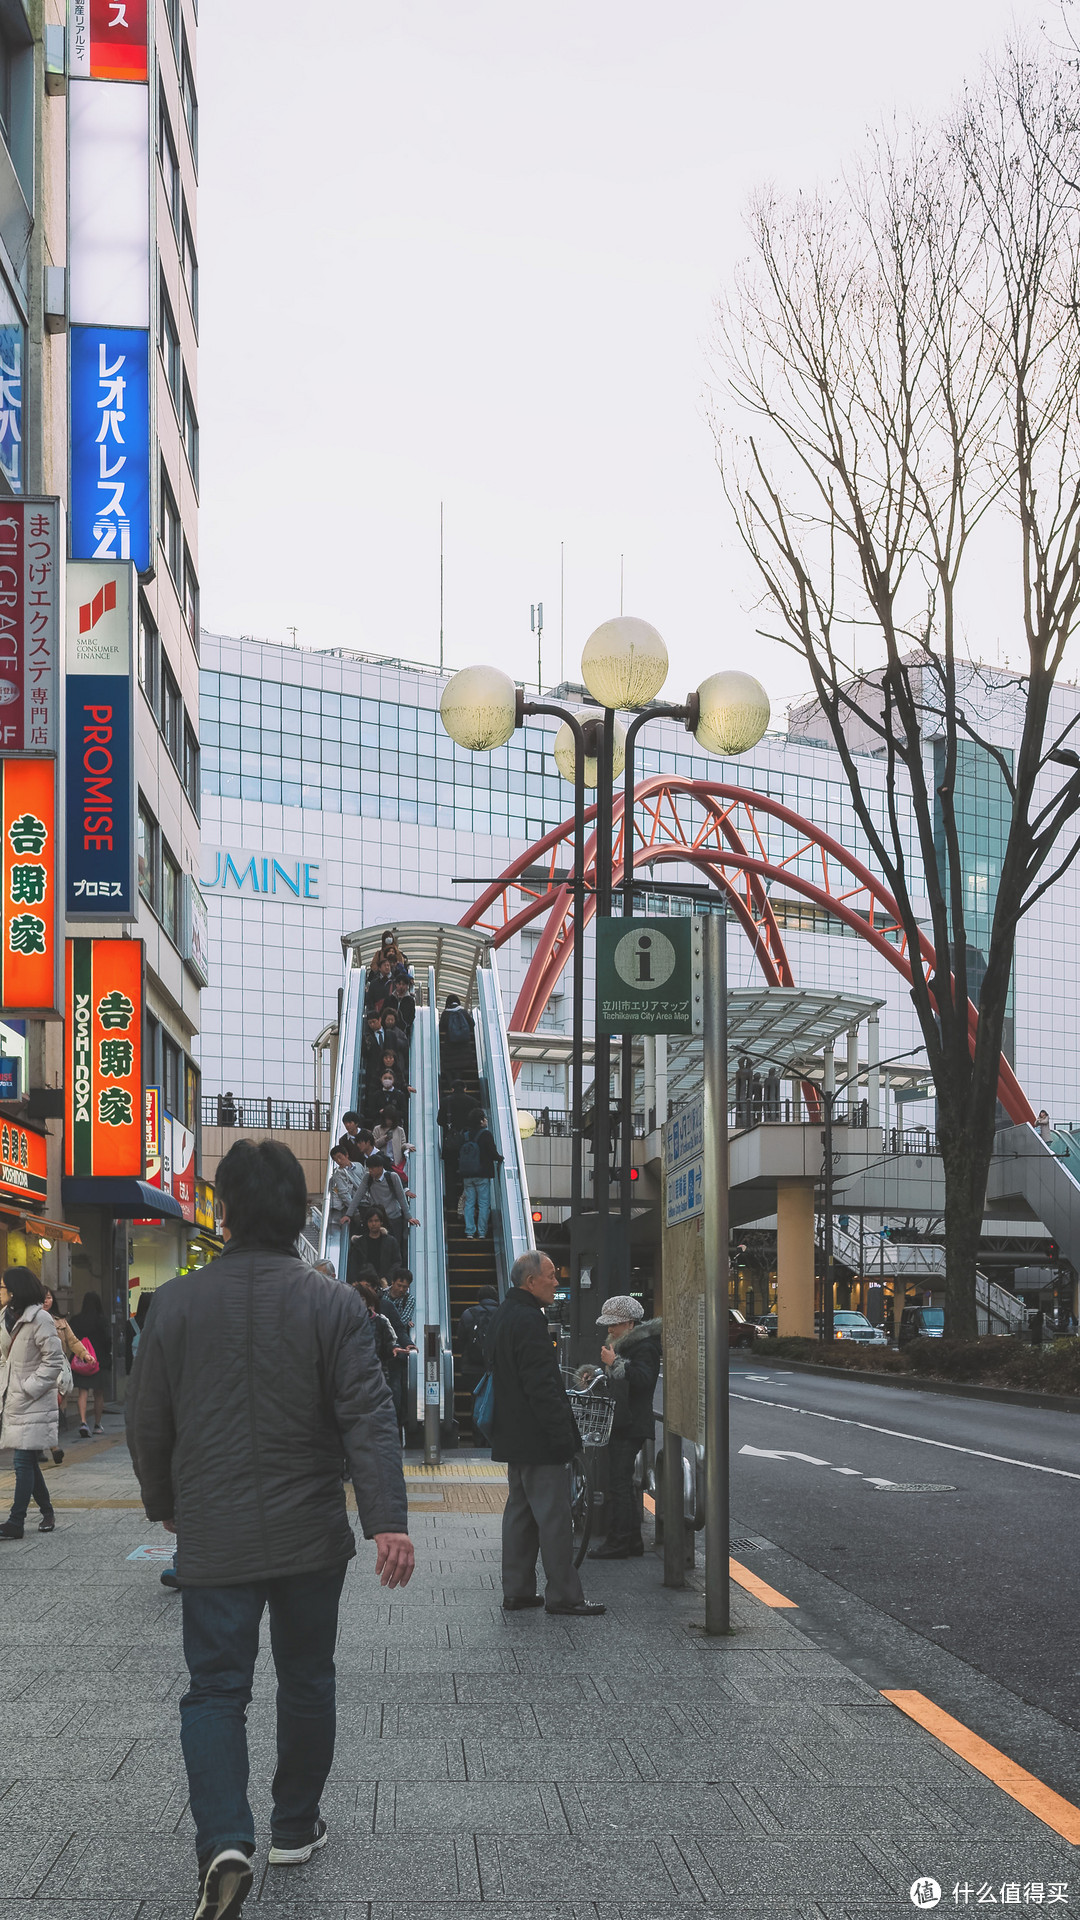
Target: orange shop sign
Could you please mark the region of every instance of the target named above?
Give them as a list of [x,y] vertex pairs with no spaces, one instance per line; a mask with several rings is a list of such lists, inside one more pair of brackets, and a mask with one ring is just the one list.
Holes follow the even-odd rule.
[[67,941],[65,1117],[65,1172],[70,1176],[143,1177],[145,1118],[142,1059],[144,950],[142,941],[118,939],[72,939]]
[[51,758],[11,758],[0,761],[0,806],[2,905],[0,924],[0,1004],[8,1014],[50,1016],[59,1011],[57,991],[58,936],[57,931],[56,764]]
[[12,1199],[32,1207],[44,1206],[47,1193],[47,1145],[45,1137],[32,1131],[17,1123],[5,1120],[0,1126],[0,1197]]

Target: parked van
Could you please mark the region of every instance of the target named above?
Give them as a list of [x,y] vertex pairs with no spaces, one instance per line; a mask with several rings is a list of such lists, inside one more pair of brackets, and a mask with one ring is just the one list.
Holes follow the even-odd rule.
[[942,1338],[944,1331],[944,1309],[940,1307],[922,1307],[914,1305],[903,1307],[898,1341],[902,1345],[917,1337]]

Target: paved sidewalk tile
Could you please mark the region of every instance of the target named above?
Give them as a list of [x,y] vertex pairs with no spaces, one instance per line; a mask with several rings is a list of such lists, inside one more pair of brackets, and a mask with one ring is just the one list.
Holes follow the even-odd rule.
[[[953,1886],[990,1887],[1000,1908],[1007,1885],[1069,1883],[1069,1906],[1080,1905],[1077,1852],[800,1633],[792,1619],[733,1591],[734,1636],[706,1642],[699,1593],[665,1591],[656,1559],[588,1566],[588,1593],[608,1603],[607,1615],[586,1622],[501,1612],[497,1513],[413,1512],[419,1567],[409,1590],[388,1596],[373,1584],[371,1549],[364,1545],[346,1583],[339,1648],[339,1752],[324,1804],[332,1842],[303,1869],[269,1869],[264,1852],[275,1751],[273,1667],[264,1641],[249,1716],[253,1806],[261,1842],[249,1912],[256,1920],[496,1920],[689,1920],[717,1914],[752,1920],[884,1920],[912,1914],[911,1883],[930,1874],[946,1889],[939,1911],[954,1910]],[[194,1904],[193,1836],[178,1734],[178,1701],[185,1684],[178,1596],[160,1587],[160,1561],[128,1556],[165,1538],[141,1516],[129,1461],[111,1435],[50,1473],[61,1525],[0,1550],[0,1920],[190,1920]]]

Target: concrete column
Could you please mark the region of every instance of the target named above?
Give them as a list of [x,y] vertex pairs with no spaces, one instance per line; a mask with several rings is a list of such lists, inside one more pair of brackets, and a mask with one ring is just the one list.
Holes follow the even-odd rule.
[[655,1077],[657,1121],[658,1125],[663,1125],[668,1116],[668,1065],[667,1034],[658,1034],[655,1038]]
[[878,1128],[881,1124],[880,1106],[879,1037],[879,1016],[874,1012],[869,1017],[867,1023],[867,1050],[868,1062],[867,1085],[867,1128]]
[[847,1039],[847,1063],[845,1076],[848,1082],[846,1090],[846,1100],[849,1105],[858,1102],[859,1094],[858,1076],[859,1072],[859,1029],[856,1025],[849,1029]]
[[814,1217],[814,1182],[805,1180],[780,1178],[777,1184],[777,1292],[778,1336],[814,1337],[815,1257]]
[[[656,1109],[656,1043],[655,1036],[646,1034],[643,1039],[644,1102],[646,1131],[648,1131],[650,1110]],[[662,1127],[663,1119],[657,1110],[655,1124]]]

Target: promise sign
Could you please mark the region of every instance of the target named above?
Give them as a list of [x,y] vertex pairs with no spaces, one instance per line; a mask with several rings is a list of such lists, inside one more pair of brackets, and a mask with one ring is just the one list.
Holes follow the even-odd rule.
[[145,1117],[142,1050],[144,949],[141,940],[77,939],[67,941],[65,1117],[65,1172],[70,1176],[143,1177]]
[[0,759],[0,809],[2,905],[0,909],[0,1005],[8,1015],[51,1017],[57,1013],[58,949],[56,814],[56,763],[51,759]]

